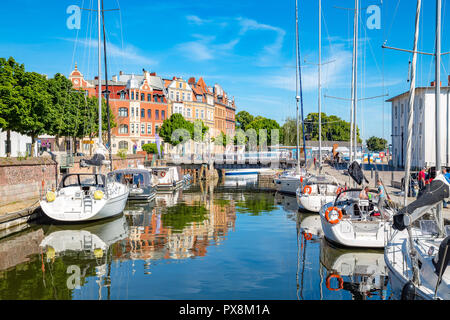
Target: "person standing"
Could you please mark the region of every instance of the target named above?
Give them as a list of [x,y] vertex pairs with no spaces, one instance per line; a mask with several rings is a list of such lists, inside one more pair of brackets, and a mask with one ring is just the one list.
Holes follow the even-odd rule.
[[381,213],[386,217],[384,207],[385,209],[386,193],[384,187],[380,179],[377,180],[378,199],[378,203],[377,205]]
[[422,190],[424,188],[425,184],[425,173],[426,167],[423,167],[421,171],[419,172],[418,176],[419,190]]

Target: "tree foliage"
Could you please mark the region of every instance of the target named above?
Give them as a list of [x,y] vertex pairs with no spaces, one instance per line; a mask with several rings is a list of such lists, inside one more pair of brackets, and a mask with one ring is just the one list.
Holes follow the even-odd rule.
[[[142,146],[142,150],[146,152],[148,154],[156,154],[158,153],[158,149],[156,144],[154,143],[148,143],[150,144],[145,144]],[[162,146],[161,147],[162,149]]]
[[386,149],[387,142],[385,139],[372,136],[366,142],[368,150],[371,151],[377,152],[382,151]]
[[254,122],[254,116],[253,116],[249,113],[246,111],[241,111],[235,115],[236,123],[236,129],[241,129],[245,131],[248,124],[249,125],[253,120]]
[[171,117],[165,120],[162,125],[159,132],[160,137],[162,137],[165,142],[175,146],[181,143],[182,144],[192,139],[197,142],[201,142],[204,138],[206,133],[209,129],[201,120],[197,120],[193,123],[186,120],[184,118],[180,113],[176,113],[171,115]]

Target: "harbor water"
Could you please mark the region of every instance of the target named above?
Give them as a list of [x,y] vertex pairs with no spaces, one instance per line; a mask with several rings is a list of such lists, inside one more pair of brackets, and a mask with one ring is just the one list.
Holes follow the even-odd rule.
[[322,238],[320,222],[317,215],[298,212],[295,197],[257,190],[255,180],[240,177],[222,182],[195,184],[171,193],[159,194],[152,202],[128,203],[124,213],[114,218],[89,224],[59,224],[43,220],[33,223],[29,228],[0,240],[0,299],[96,300],[161,299],[278,300],[386,300],[394,298],[390,291],[387,272],[382,251],[338,249]]

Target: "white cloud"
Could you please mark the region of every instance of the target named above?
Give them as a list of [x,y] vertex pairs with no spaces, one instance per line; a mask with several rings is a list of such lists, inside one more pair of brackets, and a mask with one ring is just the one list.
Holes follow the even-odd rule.
[[195,15],[189,15],[185,18],[190,22],[194,24],[200,25],[211,22],[211,20],[202,19]]

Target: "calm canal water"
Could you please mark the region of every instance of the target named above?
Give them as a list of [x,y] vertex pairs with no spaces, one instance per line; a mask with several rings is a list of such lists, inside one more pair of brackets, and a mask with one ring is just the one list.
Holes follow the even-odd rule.
[[150,203],[129,203],[123,215],[113,219],[85,225],[55,225],[45,222],[36,223],[26,230],[0,240],[0,299],[251,299],[322,300],[339,299],[391,299],[386,270],[382,251],[360,251],[336,249],[321,238],[320,220],[317,215],[297,213],[296,198],[256,190],[251,182],[247,184],[241,180],[229,180],[215,185],[193,185],[184,190],[159,196]]

